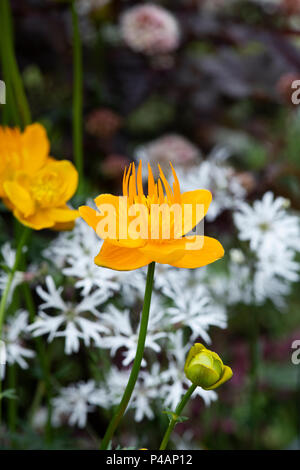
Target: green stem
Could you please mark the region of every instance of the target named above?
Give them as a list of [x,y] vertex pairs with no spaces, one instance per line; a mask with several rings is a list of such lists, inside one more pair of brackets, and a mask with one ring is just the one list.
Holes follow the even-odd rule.
[[28,421],[32,426],[33,424],[34,418],[39,407],[40,407],[45,390],[45,384],[42,380],[38,382],[36,389],[29,412],[28,413]]
[[183,410],[197,386],[197,385],[192,384],[190,387],[187,391],[178,405],[175,411],[175,417],[170,420],[169,424],[162,441],[159,450],[165,450],[169,440],[171,434],[178,420],[178,418],[181,414]]
[[0,339],[2,335],[2,329],[6,311],[6,307],[7,301],[10,291],[11,286],[16,272],[18,268],[22,255],[22,250],[27,241],[28,237],[30,233],[30,229],[26,227],[24,229],[17,248],[14,265],[13,266],[9,273],[7,283],[2,296],[0,303]]
[[130,376],[121,401],[110,423],[102,440],[100,450],[106,450],[113,436],[115,431],[125,412],[135,386],[143,357],[146,338],[148,324],[151,299],[153,284],[155,265],[153,261],[148,267],[147,279],[146,284],[143,308],[142,313],[139,334],[136,354]]
[[8,88],[12,87],[21,117],[23,126],[30,124],[31,120],[31,116],[29,107],[25,93],[22,80],[15,55],[13,35],[12,18],[11,8],[9,0],[1,0],[0,5],[0,15],[3,32],[1,37],[5,42],[5,47],[2,48],[2,62],[7,65],[4,67],[5,71],[5,78],[8,84]]
[[82,116],[83,108],[83,98],[82,100],[83,90],[82,65],[82,48],[78,20],[78,16],[76,10],[75,2],[73,1],[71,6],[72,14],[73,36],[73,150],[75,163],[79,176],[78,192],[82,188],[83,176],[83,120]]
[[[22,250],[27,240],[31,230],[25,227],[19,242],[16,253],[15,260],[14,264],[8,276],[7,283],[1,298],[0,305],[0,341],[2,337],[2,330],[5,317],[7,301],[8,299],[12,283],[22,257]],[[2,412],[1,399],[0,404],[0,424],[1,422]],[[2,385],[2,381],[0,379],[0,395],[1,393]]]

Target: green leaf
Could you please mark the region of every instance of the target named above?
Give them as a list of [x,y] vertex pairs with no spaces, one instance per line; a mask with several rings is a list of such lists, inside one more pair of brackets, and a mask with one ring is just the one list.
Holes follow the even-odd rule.
[[11,270],[8,266],[3,263],[0,263],[0,269],[1,269],[7,273],[8,274],[10,274]]
[[174,117],[174,108],[169,102],[157,96],[153,96],[137,108],[128,116],[126,125],[129,131],[136,134],[143,133],[154,133],[164,128],[170,124]]
[[0,395],[0,399],[6,398],[9,399],[16,399],[18,398],[15,392],[15,389],[6,389],[8,390],[4,390]]
[[182,416],[178,416],[176,413],[171,410],[168,409],[163,411],[163,414],[166,414],[168,416],[170,423],[173,420],[177,423],[183,422],[189,419],[188,417]]

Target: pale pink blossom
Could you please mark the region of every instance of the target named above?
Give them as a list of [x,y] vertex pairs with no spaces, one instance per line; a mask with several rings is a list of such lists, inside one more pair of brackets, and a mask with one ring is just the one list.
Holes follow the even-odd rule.
[[126,44],[135,51],[150,55],[164,54],[173,51],[178,47],[180,35],[178,22],[172,14],[162,7],[151,3],[133,7],[125,11],[121,18],[121,34]]

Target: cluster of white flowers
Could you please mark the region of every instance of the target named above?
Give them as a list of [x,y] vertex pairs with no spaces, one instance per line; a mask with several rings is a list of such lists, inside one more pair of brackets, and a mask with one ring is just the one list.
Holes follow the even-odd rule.
[[122,36],[125,42],[132,50],[149,55],[165,54],[174,50],[178,47],[180,35],[178,22],[174,16],[167,10],[155,4],[147,3],[149,4],[139,5],[125,10],[121,18],[121,23],[120,27]]
[[[245,289],[241,289],[240,296],[243,302],[262,304],[268,299],[272,300],[277,307],[283,308],[285,304],[284,299],[290,292],[291,284],[299,280],[300,263],[295,260],[296,253],[300,252],[300,219],[298,215],[288,213],[289,201],[281,197],[275,198],[273,193],[267,191],[261,200],[257,200],[251,205],[245,202],[241,203],[234,214],[234,221],[238,231],[239,240],[249,242],[249,247],[254,257],[253,264],[249,258],[246,266],[245,261],[245,255],[241,253],[240,259],[236,259],[235,266],[230,268],[239,272],[234,272],[234,278],[239,278],[239,282],[244,284],[248,291],[245,296]],[[248,287],[252,286],[252,293]]]

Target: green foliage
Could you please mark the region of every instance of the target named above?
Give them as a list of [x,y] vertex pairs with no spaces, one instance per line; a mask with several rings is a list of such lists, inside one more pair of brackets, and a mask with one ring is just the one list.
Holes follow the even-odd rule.
[[174,109],[172,105],[162,97],[156,96],[152,96],[130,114],[127,119],[127,127],[130,132],[136,134],[151,134],[165,128],[172,123],[174,116]]

